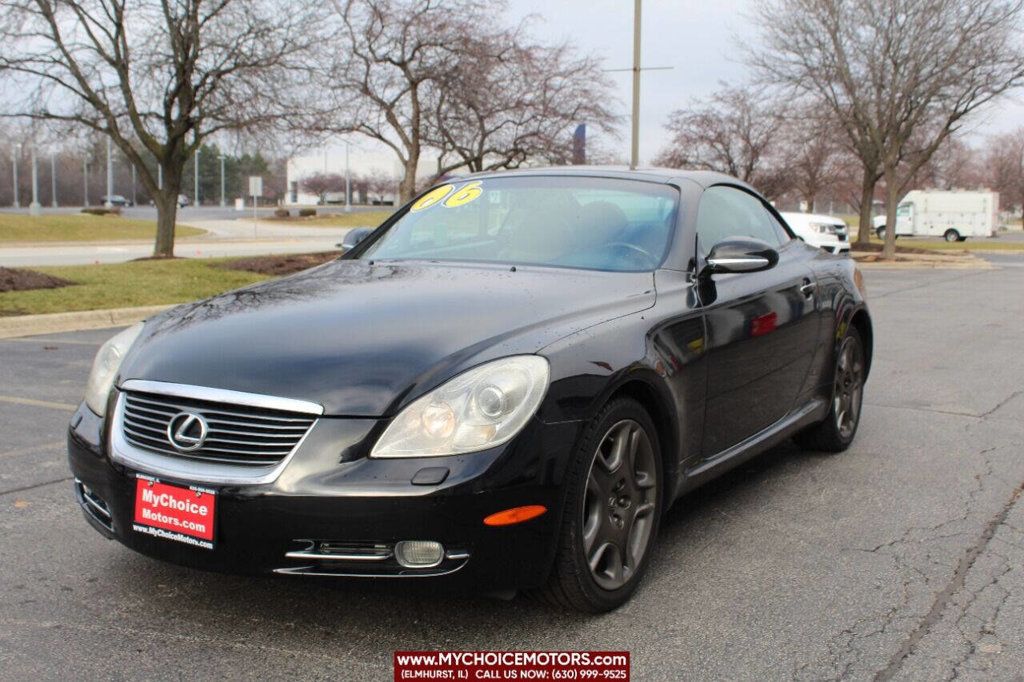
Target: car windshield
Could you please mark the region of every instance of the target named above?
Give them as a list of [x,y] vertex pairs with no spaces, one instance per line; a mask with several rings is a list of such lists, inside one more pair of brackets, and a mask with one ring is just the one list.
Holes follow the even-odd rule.
[[553,266],[626,272],[648,271],[657,268],[664,258],[678,210],[679,192],[673,186],[634,180],[557,176],[522,176],[449,181],[420,196],[392,226],[357,256],[361,259],[404,259],[489,262]]

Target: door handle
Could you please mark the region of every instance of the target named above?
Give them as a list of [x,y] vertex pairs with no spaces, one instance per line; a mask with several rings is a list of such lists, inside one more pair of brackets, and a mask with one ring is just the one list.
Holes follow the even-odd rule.
[[817,286],[815,282],[805,278],[804,283],[800,286],[800,290],[803,295],[808,298],[813,297]]

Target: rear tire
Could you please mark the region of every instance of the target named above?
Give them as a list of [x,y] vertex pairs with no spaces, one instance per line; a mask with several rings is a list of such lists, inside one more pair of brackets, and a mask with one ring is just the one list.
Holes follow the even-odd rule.
[[858,330],[850,326],[837,352],[834,371],[833,394],[829,412],[824,420],[809,427],[795,436],[794,440],[802,449],[829,452],[841,452],[847,449],[855,437],[861,413],[866,365],[863,341]]
[[534,594],[555,608],[593,613],[610,611],[625,603],[636,589],[649,562],[664,507],[661,456],[656,430],[646,410],[636,400],[621,398],[606,404],[586,428],[574,453],[566,479],[567,492],[555,563],[547,585]]
[[946,242],[952,243],[953,242],[962,241],[961,237],[957,230],[953,229],[948,229],[944,234],[944,238]]
[[886,226],[881,226],[876,229],[876,236],[880,239],[884,241],[886,234]]

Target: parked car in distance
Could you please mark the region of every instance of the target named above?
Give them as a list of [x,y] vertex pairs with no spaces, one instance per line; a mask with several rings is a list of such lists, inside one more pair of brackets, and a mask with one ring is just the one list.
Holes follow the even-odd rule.
[[121,195],[115,194],[113,195],[106,195],[102,197],[102,205],[110,207],[130,207],[134,205],[131,200]]
[[[964,241],[969,237],[994,237],[998,229],[999,193],[990,191],[932,190],[915,190],[908,193],[898,205],[897,214],[896,236],[940,236],[948,242]],[[878,237],[884,239],[887,228],[885,215],[874,217],[873,222]]]
[[473,175],[428,188],[332,263],[172,309],[117,334],[99,349],[83,401],[72,418],[68,442],[75,496],[88,521],[98,532],[148,556],[203,569],[345,579],[389,579],[483,591],[531,590],[554,605],[592,612],[611,610],[629,599],[649,565],[661,518],[677,498],[790,437],[813,450],[841,452],[855,439],[872,353],[872,326],[857,265],[802,242],[757,191],[732,177],[710,172],[565,167]]
[[834,254],[850,252],[849,229],[844,220],[836,217],[818,214],[791,212],[784,212],[780,214],[796,235],[812,246],[816,246]]

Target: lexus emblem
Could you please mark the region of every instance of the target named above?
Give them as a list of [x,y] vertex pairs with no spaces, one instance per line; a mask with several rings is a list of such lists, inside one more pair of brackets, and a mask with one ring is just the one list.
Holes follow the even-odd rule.
[[168,424],[167,429],[168,440],[173,447],[180,452],[191,452],[199,449],[204,445],[209,433],[209,427],[205,419],[201,415],[191,412],[181,412],[173,417]]

